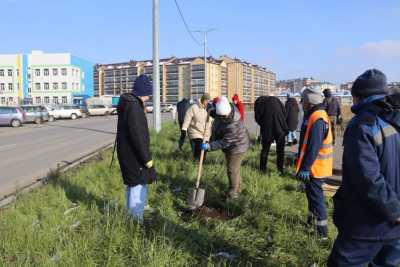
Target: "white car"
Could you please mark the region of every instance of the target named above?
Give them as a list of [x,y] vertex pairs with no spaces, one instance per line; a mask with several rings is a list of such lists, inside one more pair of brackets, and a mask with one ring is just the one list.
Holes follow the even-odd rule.
[[149,103],[150,104],[146,104],[145,109],[147,113],[152,113],[153,111],[153,105]]
[[65,105],[61,106],[57,106],[48,108],[49,112],[49,115],[54,117],[56,119],[64,119],[69,118],[73,120],[77,119],[82,117],[82,113],[81,109],[77,106],[74,106]]
[[101,115],[103,116],[108,115],[110,114],[112,110],[106,106],[104,105],[88,105],[87,108],[88,108],[88,112],[90,116],[97,116]]

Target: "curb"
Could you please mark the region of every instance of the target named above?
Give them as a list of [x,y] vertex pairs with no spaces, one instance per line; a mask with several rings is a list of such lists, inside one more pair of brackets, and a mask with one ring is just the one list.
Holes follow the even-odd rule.
[[[47,173],[45,176],[37,179],[33,182],[29,184],[17,189],[13,192],[6,195],[0,198],[0,209],[14,202],[20,194],[24,194],[30,192],[34,189],[44,185],[48,175]],[[59,172],[64,172],[77,166],[87,161],[96,156],[100,153],[114,146],[114,141],[97,149],[96,150],[78,158],[70,162],[64,162],[58,165],[56,170],[61,171]]]

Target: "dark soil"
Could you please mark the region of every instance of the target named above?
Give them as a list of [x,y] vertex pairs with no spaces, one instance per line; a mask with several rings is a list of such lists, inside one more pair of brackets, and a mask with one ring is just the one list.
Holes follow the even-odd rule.
[[199,208],[194,210],[190,210],[186,209],[182,211],[181,218],[186,221],[187,221],[194,218],[202,219],[208,221],[209,219],[213,219],[225,221],[230,220],[236,217],[238,217],[228,211],[220,208],[216,208],[203,206]]

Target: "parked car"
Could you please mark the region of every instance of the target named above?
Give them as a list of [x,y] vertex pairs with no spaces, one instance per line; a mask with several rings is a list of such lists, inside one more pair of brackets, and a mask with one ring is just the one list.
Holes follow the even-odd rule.
[[107,106],[100,104],[99,105],[95,104],[93,105],[88,105],[88,111],[90,116],[98,116],[103,115],[101,116],[109,115],[111,111]]
[[25,112],[26,116],[25,122],[33,122],[37,124],[41,124],[41,123],[54,120],[54,117],[50,117],[49,113],[45,107],[40,105],[24,105],[20,108]]
[[81,105],[76,106],[81,110],[82,116],[82,118],[85,118],[89,116],[89,113],[88,106],[85,104]]
[[20,127],[25,121],[25,113],[21,108],[17,107],[6,107],[2,106],[1,108],[0,106],[0,125],[6,125],[14,127]]
[[146,103],[145,108],[147,113],[152,113],[153,111],[153,107],[152,103]]
[[110,108],[111,112],[110,110],[110,115],[117,115],[118,114],[117,109],[117,105],[112,105]]
[[69,118],[73,120],[77,119],[82,117],[82,113],[80,108],[77,106],[65,105],[61,105],[63,106],[58,106],[52,107],[52,113],[55,119],[64,119]]
[[161,112],[171,112],[173,110],[174,106],[171,104],[161,104]]

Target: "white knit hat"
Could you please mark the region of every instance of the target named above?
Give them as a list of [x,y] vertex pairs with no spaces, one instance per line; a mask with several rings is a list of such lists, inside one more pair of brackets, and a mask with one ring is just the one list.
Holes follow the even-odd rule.
[[226,116],[230,114],[231,112],[231,107],[229,101],[226,96],[221,96],[216,104],[216,114],[222,116]]

